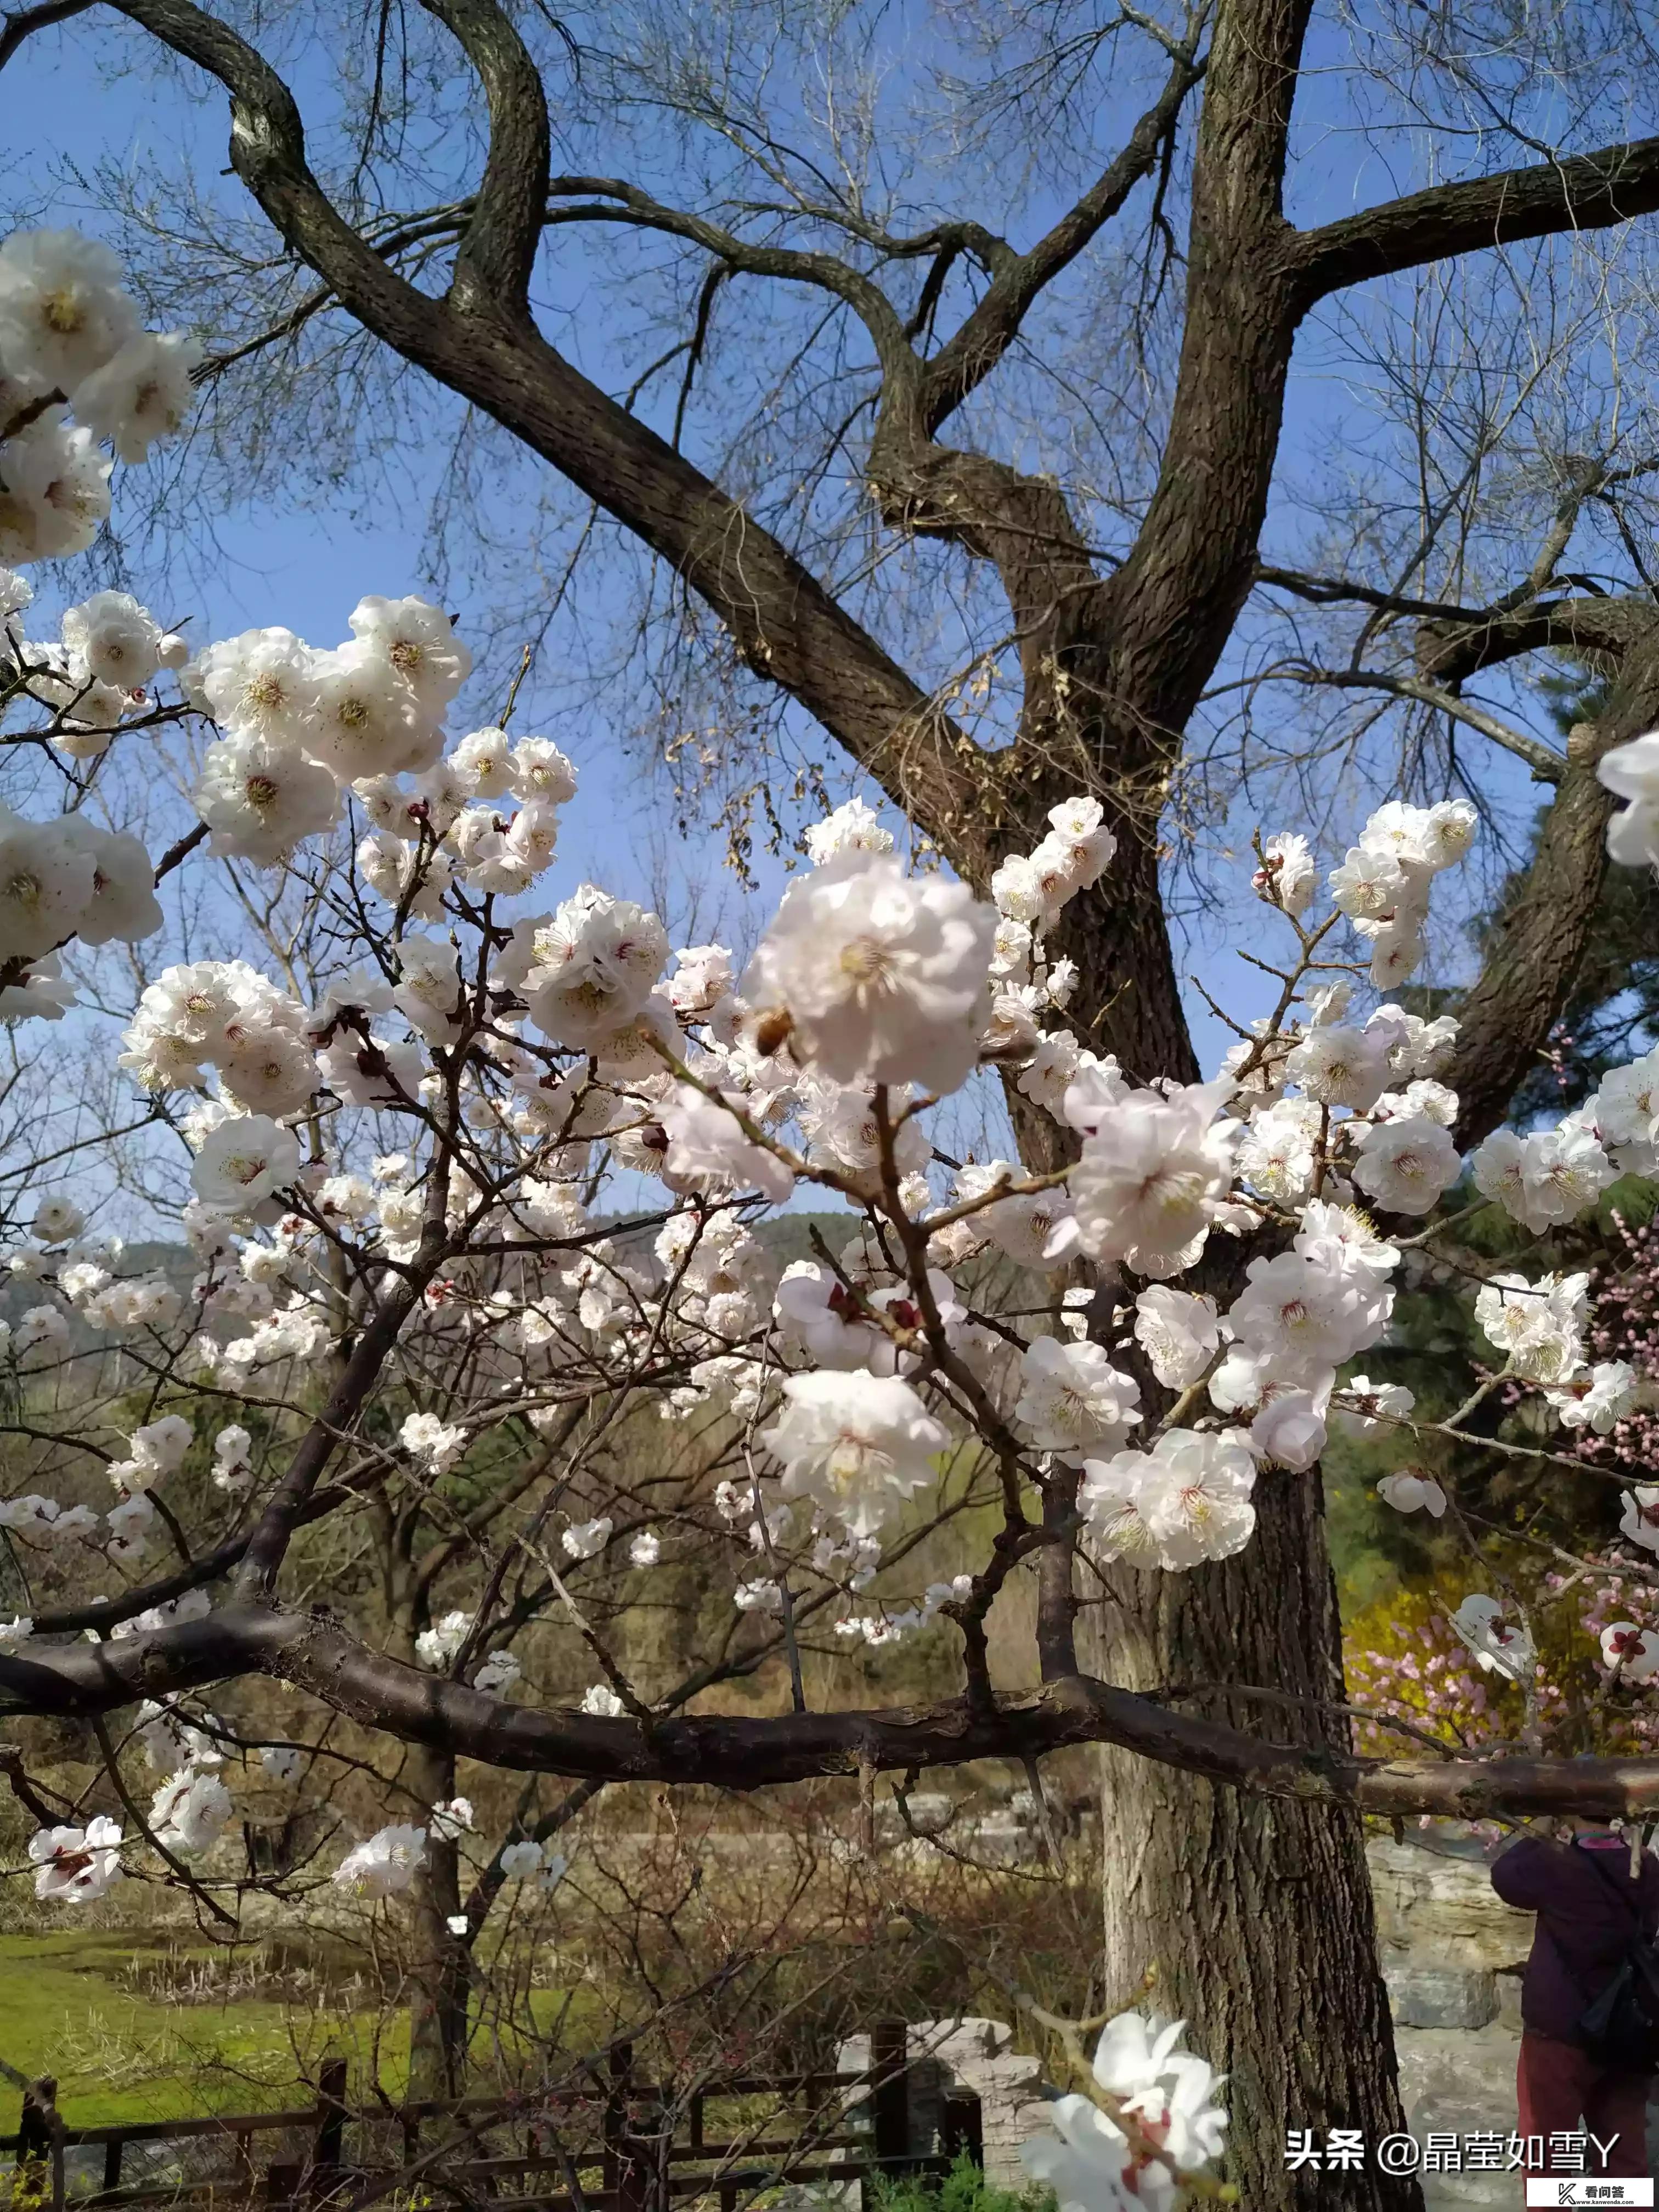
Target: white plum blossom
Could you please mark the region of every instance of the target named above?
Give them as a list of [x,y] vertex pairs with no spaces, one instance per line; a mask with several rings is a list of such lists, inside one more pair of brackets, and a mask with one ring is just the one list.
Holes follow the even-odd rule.
[[83,1827],[67,1826],[38,1831],[27,1846],[27,1859],[36,1867],[35,1895],[40,1900],[70,1903],[91,1902],[105,1894],[122,1875],[123,1830],[107,1816],[97,1816]]
[[1191,1264],[1203,1248],[1216,1205],[1225,1196],[1237,1124],[1215,1119],[1232,1085],[1221,1082],[1177,1087],[1166,1095],[1148,1090],[1133,1091],[1103,1111],[1069,1179],[1074,1215],[1053,1241],[1051,1257],[1078,1249],[1100,1262],[1121,1260],[1136,1272],[1163,1279]]
[[[891,1340],[861,1310],[857,1297],[829,1268],[814,1260],[793,1262],[784,1270],[774,1299],[773,1312],[784,1340],[798,1346],[819,1367],[842,1370],[869,1368],[875,1371],[894,1372]],[[883,1370],[884,1346],[890,1356]]]
[[49,1246],[67,1243],[80,1235],[85,1224],[85,1215],[80,1207],[64,1197],[55,1195],[41,1200],[32,1221],[30,1233],[42,1244]]
[[447,1613],[436,1624],[419,1632],[416,1638],[416,1653],[422,1666],[434,1671],[448,1668],[453,1664],[473,1628],[473,1615],[459,1609]]
[[1305,910],[1317,885],[1317,865],[1306,839],[1294,833],[1283,833],[1267,838],[1261,848],[1261,863],[1252,877],[1253,888],[1264,898],[1293,917],[1299,917]]
[[[1044,2113],[1052,2131],[1031,2136],[1021,2147],[1022,2158],[1033,2179],[1052,2189],[1062,2212],[1165,2212],[1174,2204],[1177,2175],[1200,2171],[1220,2157],[1225,2145],[1228,2111],[1213,2100],[1221,2083],[1206,2062],[1180,2047],[1184,2023],[1128,2011],[1109,2021],[1096,2047],[1093,2077],[1109,2109],[1080,2094],[1052,2100]],[[1135,2128],[1136,2142],[1110,2117],[1113,2111]]]
[[1369,1112],[1386,1089],[1390,1072],[1388,1033],[1381,1030],[1335,1024],[1309,1030],[1285,1060],[1285,1074],[1316,1103]]
[[339,813],[339,788],[330,772],[297,750],[252,727],[234,732],[206,749],[191,799],[198,815],[211,830],[210,849],[216,856],[246,860],[264,867],[280,864],[302,841],[331,828]]
[[163,1784],[155,1795],[147,1822],[159,1845],[184,1857],[198,1856],[210,1849],[230,1819],[234,1808],[229,1792],[216,1775],[185,1771]]
[[471,653],[454,634],[450,620],[440,609],[413,596],[393,599],[370,594],[362,599],[349,618],[349,626],[363,650],[388,662],[424,710],[439,714],[447,707],[472,669]]
[[1600,1435],[1607,1435],[1636,1404],[1638,1384],[1637,1371],[1624,1360],[1595,1363],[1587,1375],[1580,1374],[1562,1387],[1545,1390],[1546,1401],[1557,1410],[1563,1425],[1574,1429],[1588,1428]]
[[194,1438],[191,1425],[181,1416],[170,1413],[133,1431],[130,1439],[131,1457],[154,1475],[176,1472]]
[[1289,1386],[1267,1379],[1249,1431],[1251,1449],[1263,1462],[1292,1473],[1304,1473],[1316,1464],[1325,1449],[1330,1383],[1323,1376],[1312,1387]]
[[590,1717],[611,1718],[620,1717],[627,1710],[621,1697],[609,1686],[600,1684],[591,1686],[584,1693],[580,1705],[581,1712]]
[[4,496],[0,501],[0,562],[46,561],[82,551],[91,544],[109,512],[109,463],[100,453],[88,426],[69,426],[63,409],[52,405],[32,423],[7,440]]
[[441,1474],[451,1468],[461,1458],[467,1443],[466,1430],[459,1425],[444,1423],[439,1416],[429,1412],[411,1413],[404,1419],[398,1434],[401,1445],[430,1473]]
[[1583,1362],[1582,1331],[1586,1314],[1589,1277],[1582,1273],[1563,1278],[1548,1273],[1534,1283],[1517,1273],[1504,1273],[1492,1277],[1476,1295],[1474,1317],[1490,1342],[1508,1355],[1510,1370],[1528,1380],[1551,1386],[1571,1380]]
[[268,1202],[276,1192],[292,1182],[300,1164],[300,1145],[293,1133],[264,1114],[250,1114],[229,1117],[208,1133],[191,1166],[191,1182],[200,1200],[235,1218],[253,1214]]
[[1379,1122],[1366,1130],[1357,1145],[1353,1182],[1380,1208],[1412,1216],[1430,1212],[1462,1173],[1462,1160],[1445,1128],[1426,1117],[1408,1116]]
[[793,882],[743,978],[742,994],[761,1016],[787,1033],[795,1058],[836,1083],[915,1084],[939,1093],[959,1088],[977,1059],[977,1035],[985,1009],[996,916],[963,885],[939,877],[910,878],[896,857],[851,849]]
[[1659,1486],[1638,1486],[1633,1492],[1624,1492],[1620,1526],[1621,1533],[1644,1550],[1659,1553]]
[[441,748],[441,732],[424,714],[413,692],[390,660],[355,643],[312,655],[313,709],[303,738],[306,750],[344,785],[378,775],[420,771],[433,765]]
[[1627,803],[1609,822],[1607,836],[1607,852],[1613,860],[1628,867],[1659,866],[1659,732],[1649,732],[1604,752],[1596,766],[1597,777],[1606,788]]
[[334,1884],[362,1898],[377,1899],[408,1890],[417,1870],[427,1863],[426,1827],[394,1823],[354,1846],[333,1871]]
[[514,795],[526,802],[539,802],[555,805],[565,804],[575,795],[579,782],[575,768],[554,741],[539,736],[527,736],[519,740],[511,751],[511,788]]
[[1240,1176],[1264,1196],[1287,1206],[1297,1205],[1312,1194],[1322,1125],[1322,1109],[1311,1098],[1285,1099],[1253,1110],[1237,1147],[1237,1169]]
[[1365,1271],[1332,1266],[1328,1256],[1295,1249],[1249,1262],[1246,1286],[1224,1318],[1237,1343],[1273,1363],[1281,1382],[1310,1385],[1378,1340],[1391,1310],[1392,1295]]
[[1140,1420],[1139,1386],[1132,1376],[1113,1368],[1105,1348],[1091,1342],[1063,1342],[1053,1337],[1039,1337],[1027,1347],[1022,1360],[1022,1391],[1013,1417],[1036,1449],[1052,1451],[1064,1464],[1079,1465],[1087,1455],[1117,1447]]
[[1443,1488],[1435,1478],[1420,1470],[1402,1470],[1380,1479],[1376,1486],[1377,1493],[1389,1505],[1404,1515],[1425,1509],[1432,1518],[1443,1517],[1448,1502]]
[[1147,2212],[1162,2212],[1175,2201],[1172,2179],[1161,2191],[1152,2184],[1152,2174],[1135,2172],[1127,2137],[1091,2099],[1073,2092],[1050,2100],[1044,2109],[1045,2127],[1020,2144],[1021,2159],[1035,2183],[1052,2191],[1060,2212],[1133,2212],[1143,2205]]
[[1621,1173],[1649,1175],[1659,1165],[1659,1046],[1634,1062],[1610,1071],[1580,1111],[1583,1125],[1592,1129],[1610,1158]]
[[1034,1042],[1030,1060],[1017,1079],[1021,1094],[1057,1115],[1066,1091],[1076,1077],[1081,1062],[1082,1048],[1069,1030],[1040,1032]]
[[474,1810],[471,1801],[463,1796],[433,1805],[428,1816],[428,1832],[433,1838],[442,1843],[456,1843],[462,1835],[471,1831],[474,1825]]
[[1219,1322],[1215,1302],[1211,1297],[1160,1285],[1149,1285],[1136,1296],[1133,1334],[1146,1353],[1157,1380],[1169,1389],[1185,1389],[1202,1376],[1219,1346]]
[[855,798],[841,805],[822,821],[807,828],[805,839],[808,855],[815,867],[826,865],[849,851],[860,851],[877,855],[892,853],[895,841],[891,833],[881,825],[874,811],[863,799]]
[[599,1046],[641,1012],[669,954],[668,937],[656,915],[630,902],[618,900],[586,883],[549,918],[517,924],[509,951],[497,963],[497,976],[523,991],[533,1022],[555,1042],[585,1049]]
[[605,1516],[567,1526],[562,1533],[561,1541],[563,1550],[571,1559],[579,1562],[592,1559],[603,1551],[609,1541],[614,1525],[611,1516]]
[[1479,1592],[1466,1597],[1449,1617],[1452,1628],[1476,1657],[1482,1668],[1518,1682],[1530,1676],[1537,1655],[1525,1627],[1503,1620],[1503,1606],[1497,1601]]
[[737,1115],[747,1109],[741,1094],[729,1093],[722,1099],[711,1098],[689,1084],[679,1083],[657,1116],[666,1139],[661,1169],[681,1187],[720,1195],[755,1188],[775,1203],[781,1203],[793,1188],[795,1176],[787,1162],[746,1134]]
[[1395,1420],[1410,1416],[1416,1401],[1411,1390],[1403,1385],[1372,1382],[1365,1374],[1356,1374],[1341,1385],[1340,1395],[1333,1405],[1333,1419],[1338,1429],[1355,1436],[1378,1433]]
[[1565,1122],[1557,1128],[1521,1134],[1504,1127],[1492,1132],[1471,1156],[1471,1169],[1477,1190],[1499,1202],[1510,1215],[1537,1235],[1577,1217],[1616,1179],[1616,1171],[1591,1128]]
[[[138,331],[106,362],[77,383],[72,398],[78,421],[98,439],[109,442],[121,462],[137,465],[147,459],[151,444],[181,429],[195,395],[191,373],[202,358],[201,343],[187,333]],[[178,668],[188,653],[181,638],[173,637],[167,655],[168,638],[157,641],[161,665]]]
[[124,285],[121,263],[109,247],[70,229],[14,230],[0,246],[0,351],[7,359],[27,362],[44,391],[55,389],[71,397],[88,377],[106,366],[139,329],[138,310]]
[[1256,1478],[1255,1462],[1243,1434],[1234,1428],[1212,1434],[1178,1428],[1165,1431],[1146,1452],[1125,1451],[1103,1462],[1085,1462],[1079,1504],[1096,1548],[1105,1557],[1121,1557],[1135,1565],[1180,1570],[1243,1550],[1254,1530],[1255,1516],[1250,1497]]
[[670,1004],[683,1024],[708,1023],[717,1027],[721,1042],[731,1042],[736,980],[732,953],[728,946],[711,944],[679,949],[675,955],[677,966],[667,984]]
[[1610,1670],[1617,1668],[1620,1680],[1641,1685],[1659,1674],[1659,1635],[1644,1632],[1634,1623],[1624,1621],[1612,1623],[1601,1632],[1600,1645],[1603,1664]]
[[733,1593],[733,1603],[739,1612],[757,1612],[773,1614],[781,1614],[784,1597],[781,1585],[771,1578],[760,1578],[738,1584]]
[[945,1425],[928,1413],[915,1390],[900,1378],[817,1371],[787,1378],[784,1386],[785,1406],[778,1419],[759,1433],[758,1442],[781,1464],[783,1496],[809,1500],[836,1517],[854,1539],[872,1535],[899,1505],[936,1478],[935,1460],[950,1442]]
[[483,1662],[473,1671],[473,1686],[482,1692],[500,1697],[508,1696],[522,1677],[523,1668],[516,1656],[507,1650],[497,1650],[489,1652]]

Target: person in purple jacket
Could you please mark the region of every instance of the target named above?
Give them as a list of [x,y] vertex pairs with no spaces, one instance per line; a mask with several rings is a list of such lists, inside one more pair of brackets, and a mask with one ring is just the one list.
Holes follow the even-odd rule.
[[1574,1817],[1571,1841],[1559,1842],[1525,1833],[1504,1848],[1491,1867],[1492,1885],[1504,1902],[1539,1916],[1522,1990],[1522,2033],[1517,2072],[1520,2132],[1544,2136],[1583,2126],[1601,2145],[1616,2137],[1599,2170],[1595,2148],[1589,2153],[1588,2170],[1624,2178],[1648,2175],[1644,2118],[1653,2077],[1641,2054],[1630,2069],[1601,2065],[1576,2039],[1578,2021],[1616,1972],[1639,1926],[1650,1938],[1659,1929],[1659,1860],[1644,1852],[1632,1880],[1630,1844],[1604,1825]]

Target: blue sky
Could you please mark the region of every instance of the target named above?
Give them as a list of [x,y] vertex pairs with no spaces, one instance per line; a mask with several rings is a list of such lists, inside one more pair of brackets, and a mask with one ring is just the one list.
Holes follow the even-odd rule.
[[[191,592],[192,637],[222,635],[255,623],[281,623],[322,646],[342,638],[355,599],[366,590],[393,595],[420,588],[423,514],[388,506],[368,522],[353,519],[343,505],[321,517],[248,508],[215,520],[220,557],[203,591]],[[39,176],[52,161],[182,155],[197,174],[210,178],[223,167],[225,106],[219,94],[191,100],[177,87],[128,76],[95,82],[87,30],[74,24],[33,41],[8,70],[9,162],[18,177]],[[618,747],[563,714],[550,717],[533,678],[519,710],[519,727],[548,729],[579,763],[582,788],[568,811],[558,863],[546,886],[560,896],[586,875],[618,891],[647,896],[666,871],[700,894],[699,935],[719,933],[744,902],[721,867],[722,840],[682,841],[671,825],[665,787]],[[1223,947],[1241,924],[1255,950],[1262,949],[1245,888],[1249,819],[1228,825],[1238,842],[1237,891],[1227,915],[1194,942],[1188,959],[1209,989],[1245,1019],[1271,1001],[1271,985]],[[1281,475],[1290,479],[1353,403],[1340,368],[1308,342],[1297,357]],[[1357,164],[1333,131],[1331,149],[1310,161],[1296,212],[1304,222],[1343,213],[1357,197],[1382,196],[1401,182],[1386,156]],[[563,245],[555,338],[581,354],[585,286],[581,246]],[[490,718],[510,669],[494,669],[465,701],[454,732]],[[1212,1060],[1230,1037],[1194,993],[1191,1010],[1202,1056]],[[1527,801],[1523,779],[1504,757],[1486,755],[1492,787],[1508,800]],[[1305,93],[1304,136],[1317,141],[1328,120],[1316,80]],[[52,220],[82,222],[87,213],[71,190],[55,199]],[[307,82],[303,65],[295,82],[303,103],[323,106],[324,88]],[[781,870],[761,856],[762,899],[781,882]],[[1413,155],[1406,145],[1398,158],[1408,172]],[[465,599],[450,602],[466,624]],[[1321,175],[1328,179],[1328,204],[1322,204]]]

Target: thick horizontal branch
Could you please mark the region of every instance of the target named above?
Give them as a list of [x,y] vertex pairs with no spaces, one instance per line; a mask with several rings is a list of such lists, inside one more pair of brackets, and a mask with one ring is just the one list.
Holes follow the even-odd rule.
[[1289,592],[1294,596],[1313,605],[1356,605],[1415,618],[1472,625],[1483,622],[1483,611],[1451,603],[1419,599],[1346,577],[1322,577],[1259,561],[1255,570],[1256,583]]
[[43,0],[43,4],[8,13],[0,19],[0,69],[7,63],[28,38],[41,29],[49,28],[88,10],[98,0]]
[[1255,580],[1313,605],[1362,606],[1418,623],[1415,648],[1419,674],[1445,684],[1537,650],[1597,656],[1615,661],[1659,628],[1659,609],[1649,599],[1607,593],[1545,600],[1534,595],[1484,609],[1422,599],[1345,577],[1325,578],[1259,562]]
[[1510,612],[1498,611],[1462,621],[1426,622],[1417,635],[1417,659],[1422,674],[1444,684],[1534,651],[1564,653],[1618,663],[1635,644],[1650,639],[1659,629],[1659,609],[1649,599],[1592,595],[1534,604]]
[[[561,195],[585,195],[592,201],[614,200],[615,207],[589,204],[572,210],[586,220],[621,221],[689,240],[736,272],[805,283],[841,299],[857,313],[869,333],[885,375],[896,381],[915,380],[921,368],[896,310],[876,283],[833,254],[771,245],[744,238],[706,217],[664,204],[627,180],[592,177],[559,177],[550,186],[555,203]],[[557,207],[550,207],[548,221],[558,221]]]
[[959,1698],[927,1706],[758,1717],[684,1716],[644,1722],[514,1705],[368,1650],[325,1616],[242,1605],[189,1624],[99,1645],[80,1643],[0,1656],[0,1712],[93,1719],[145,1698],[172,1696],[257,1673],[289,1683],[368,1729],[499,1768],[600,1782],[645,1781],[746,1790],[823,1776],[955,1765],[980,1757],[1027,1759],[1072,1744],[1107,1742],[1226,1784],[1266,1795],[1390,1816],[1424,1814],[1462,1819],[1565,1812],[1647,1817],[1659,1810],[1659,1760],[1473,1759],[1367,1761],[1325,1749],[1275,1744],[1077,1674],[973,1706]]
[[1297,235],[1287,252],[1303,312],[1323,296],[1355,284],[1453,256],[1560,233],[1607,228],[1659,209],[1659,137],[1606,146],[1593,152],[1415,192]]

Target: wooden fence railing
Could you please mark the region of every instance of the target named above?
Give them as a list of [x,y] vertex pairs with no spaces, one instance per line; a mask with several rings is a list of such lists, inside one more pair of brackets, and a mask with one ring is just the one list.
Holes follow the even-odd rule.
[[486,2198],[495,2212],[668,2212],[683,2201],[700,2198],[728,2212],[760,2191],[788,2183],[848,2183],[874,2175],[945,2170],[954,2142],[921,2153],[913,2145],[910,2080],[902,2023],[875,2027],[867,2071],[714,2078],[676,2093],[639,2079],[628,2045],[614,2048],[587,2083],[488,2098],[354,2105],[345,2060],[321,2064],[315,2104],[295,2110],[76,2127],[57,2107],[57,2082],[46,2076],[26,2090],[18,2131],[0,2137],[0,2159],[13,2158],[12,2203],[21,2212],[118,2212],[118,2208],[173,2205],[204,2212],[258,2205],[283,2212],[341,2212],[345,2206],[474,2205]]

